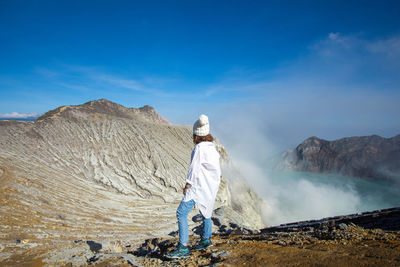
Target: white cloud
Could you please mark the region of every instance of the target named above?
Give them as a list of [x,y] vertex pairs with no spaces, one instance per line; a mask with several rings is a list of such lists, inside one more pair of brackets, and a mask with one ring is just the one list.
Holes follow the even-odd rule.
[[331,33],[333,32],[329,33],[329,37],[328,35],[329,39],[334,40],[335,40],[339,37],[339,33]]
[[[245,125],[255,128],[248,121],[253,120],[256,126],[266,137],[267,143],[282,149],[293,148],[311,135],[330,140],[349,136],[377,134],[386,137],[391,137],[400,133],[400,122],[397,117],[400,112],[400,61],[395,60],[400,47],[400,37],[396,36],[377,40],[370,40],[354,35],[344,35],[337,33],[330,33],[323,39],[311,45],[308,54],[289,62],[282,67],[264,75],[264,79],[260,78],[263,74],[253,75],[254,79],[247,79],[243,76],[231,77],[218,83],[219,90],[226,90],[248,92],[238,105],[229,108],[221,107],[219,117],[222,122],[234,117],[238,126]],[[253,140],[254,129],[249,129],[242,127],[240,133],[244,140]]]
[[92,77],[93,79],[97,79],[110,84],[116,86],[133,90],[143,92],[150,91],[150,89],[146,88],[145,88],[136,81],[134,80],[125,79],[109,75],[101,74],[97,75],[93,75]]
[[22,119],[38,117],[40,115],[37,113],[25,113],[11,112],[13,113],[5,114],[0,114],[0,118],[7,118],[18,119]]
[[376,40],[378,41],[368,43],[366,47],[370,52],[374,53],[383,54],[387,56],[392,59],[399,60],[400,52],[400,37],[395,37],[391,38],[382,40]]
[[125,95],[130,95],[134,94],[137,96],[151,96],[155,99],[160,98],[178,99],[197,98],[204,96],[210,96],[210,94],[203,93],[196,90],[182,92],[181,88],[188,88],[187,84],[183,79],[161,77],[153,75],[143,75],[135,77],[128,75],[111,73],[104,70],[93,67],[63,64],[55,66],[52,70],[42,67],[35,68],[36,73],[40,75],[46,79],[46,83],[52,83],[56,86],[61,86],[82,93],[89,93],[99,95],[112,93],[121,93]]

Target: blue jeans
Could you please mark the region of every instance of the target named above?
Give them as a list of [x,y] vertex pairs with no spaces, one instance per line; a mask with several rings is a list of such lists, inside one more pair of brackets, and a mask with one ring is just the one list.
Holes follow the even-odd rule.
[[[194,200],[192,200],[185,202],[181,201],[176,213],[178,221],[179,231],[179,243],[186,246],[188,243],[189,238],[188,229],[188,224],[187,217],[190,211],[191,211],[195,204]],[[211,237],[212,233],[212,225],[211,218],[206,219],[202,214],[203,218],[203,226],[202,239],[208,239]]]

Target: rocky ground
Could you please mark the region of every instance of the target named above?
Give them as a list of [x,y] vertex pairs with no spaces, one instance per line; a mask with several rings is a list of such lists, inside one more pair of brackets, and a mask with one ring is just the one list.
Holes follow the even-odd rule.
[[171,261],[165,258],[164,254],[173,249],[177,240],[161,240],[157,239],[147,240],[139,249],[132,251],[133,255],[142,256],[136,260],[136,264],[144,266],[400,266],[400,208],[392,209],[328,218],[320,220],[294,223],[264,229],[257,233],[238,228],[233,228],[231,233],[214,235],[213,240],[214,246],[204,251],[194,251],[189,259]]
[[[177,232],[170,232],[171,238],[154,238],[145,240],[141,245],[123,244],[118,241],[100,243],[90,240],[77,240],[71,241],[69,246],[63,248],[71,254],[67,259],[51,260],[41,257],[35,257],[35,251],[39,256],[43,251],[32,249],[29,254],[16,256],[1,263],[7,266],[39,266],[43,265],[56,266],[200,266],[400,266],[400,208],[391,209],[329,218],[312,221],[300,222],[266,228],[259,231],[251,231],[233,224],[225,225],[223,220],[218,217],[213,217],[214,228],[215,232],[212,238],[213,246],[203,251],[192,251],[192,255],[188,259],[174,260],[166,259],[165,254],[174,249],[177,241]],[[194,229],[191,238],[191,246],[196,244],[201,227],[197,225]],[[16,246],[29,245],[30,240],[18,240]],[[193,216],[192,220],[198,222],[198,216]]]
[[[385,231],[377,229],[373,230],[360,227],[353,224],[344,224],[339,228],[324,231],[320,229],[310,229],[310,231],[278,232],[266,234],[248,235],[215,236],[213,240],[214,246],[205,251],[195,252],[189,259],[169,261],[156,253],[136,260],[137,265],[148,266],[400,266],[400,231]],[[160,247],[162,252],[172,249],[172,240],[156,243]]]

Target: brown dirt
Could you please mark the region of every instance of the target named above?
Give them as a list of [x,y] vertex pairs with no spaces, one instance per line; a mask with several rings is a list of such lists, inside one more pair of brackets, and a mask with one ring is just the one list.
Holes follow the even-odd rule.
[[223,244],[216,247],[219,249],[231,251],[231,254],[222,262],[222,266],[395,266],[400,264],[400,242],[383,242],[370,240],[365,242],[359,242],[351,244],[328,244],[320,243],[303,246],[292,245],[284,246],[270,244],[260,241],[253,241],[235,242],[231,245]]
[[[352,225],[346,231],[338,231],[340,238],[327,239],[313,236],[310,232],[287,233],[256,235],[213,236],[212,241],[214,245],[205,251],[192,251],[192,256],[187,259],[170,261],[162,257],[135,257],[131,254],[138,248],[122,248],[121,255],[129,255],[135,258],[135,264],[145,266],[208,266],[215,263],[219,266],[400,266],[400,231],[384,231],[379,229],[371,230]],[[47,251],[43,251],[43,247],[35,247],[27,250],[25,254],[16,254],[1,263],[7,266],[41,266],[45,263],[42,260]],[[121,257],[107,257],[105,253],[96,255],[99,259],[94,262],[79,262],[79,266],[85,266],[89,265],[98,266],[132,266],[129,262]],[[78,266],[76,263],[66,262],[58,262],[57,266]],[[168,252],[172,249],[177,240],[169,240]],[[192,240],[193,246],[199,239]],[[161,242],[166,240],[158,240]]]
[[[335,234],[338,238],[330,238],[313,237],[313,233],[298,232],[294,233],[283,233],[276,235],[255,235],[245,236],[241,235],[228,237],[214,236],[213,241],[214,245],[206,251],[200,252],[194,251],[191,257],[183,260],[167,261],[162,258],[140,258],[136,261],[144,266],[207,266],[216,262],[220,266],[400,266],[400,231],[369,230],[351,224],[348,230],[343,231],[337,230]],[[169,251],[174,248],[170,246]]]

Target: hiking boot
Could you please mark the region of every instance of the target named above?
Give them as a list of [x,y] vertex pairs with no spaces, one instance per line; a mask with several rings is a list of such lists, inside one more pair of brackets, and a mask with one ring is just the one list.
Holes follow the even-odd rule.
[[212,246],[211,240],[209,239],[203,239],[193,248],[196,250],[202,250],[207,248],[211,246]]
[[170,253],[166,255],[166,257],[171,259],[182,258],[187,258],[191,255],[190,251],[188,247],[181,244],[179,244],[177,248],[178,249],[176,249]]

